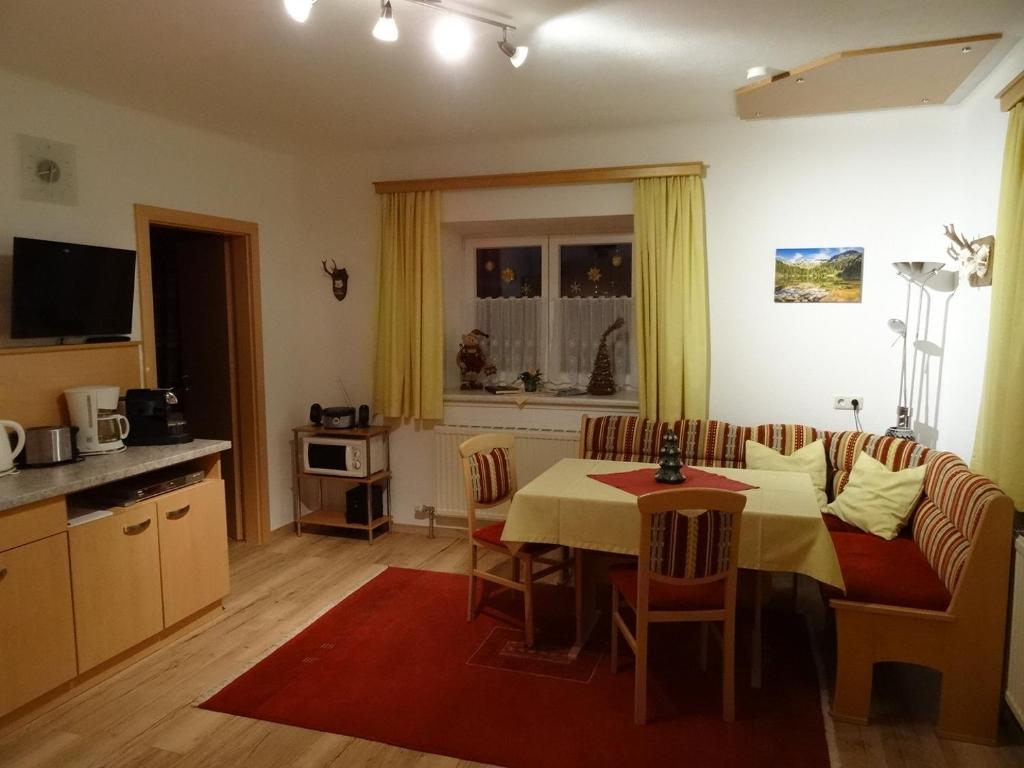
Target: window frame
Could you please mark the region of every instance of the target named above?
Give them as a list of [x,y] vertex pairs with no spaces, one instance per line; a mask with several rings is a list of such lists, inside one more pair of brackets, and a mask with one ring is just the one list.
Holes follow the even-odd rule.
[[[476,301],[486,300],[493,301],[499,299],[478,299],[477,294],[476,276],[477,264],[476,251],[482,248],[537,246],[541,247],[541,262],[542,278],[540,299],[544,302],[544,310],[541,314],[541,329],[544,345],[539,364],[545,380],[555,382],[568,376],[565,371],[554,371],[551,367],[555,345],[551,334],[558,329],[558,302],[562,300],[560,247],[564,245],[598,245],[629,242],[631,249],[631,291],[629,297],[613,297],[635,301],[634,288],[637,282],[634,232],[615,233],[519,235],[480,237],[468,237],[463,240],[463,264],[471,278],[465,281],[461,299],[474,307]],[[634,331],[631,341],[632,349],[629,380],[633,382],[633,386],[623,388],[635,392],[637,345]]]

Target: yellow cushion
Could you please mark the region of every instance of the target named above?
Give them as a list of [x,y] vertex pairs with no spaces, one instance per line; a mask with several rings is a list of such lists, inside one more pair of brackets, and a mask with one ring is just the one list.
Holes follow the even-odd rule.
[[826,483],[826,464],[823,440],[819,439],[788,455],[784,455],[767,446],[752,440],[747,440],[745,446],[746,468],[750,469],[795,472],[802,472],[810,475],[816,494],[819,509],[823,509],[827,506]]
[[863,451],[856,460],[848,482],[843,491],[828,507],[828,511],[846,522],[886,540],[894,539],[910,517],[923,488],[926,466],[922,465],[894,472]]

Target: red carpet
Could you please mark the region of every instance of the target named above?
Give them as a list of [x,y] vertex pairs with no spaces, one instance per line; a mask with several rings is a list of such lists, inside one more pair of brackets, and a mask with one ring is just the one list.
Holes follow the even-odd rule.
[[[596,650],[570,665],[561,653],[523,654],[517,642],[522,636],[488,614],[466,622],[466,576],[390,568],[200,706],[207,709],[372,740],[421,751],[516,768],[587,766],[731,766],[829,766],[814,660],[800,615],[766,613],[764,685],[758,692],[746,685],[745,644],[740,649],[737,721],[728,725],[721,720],[720,671],[712,660],[707,673],[700,673],[695,647],[696,627],[655,627],[652,645],[651,709],[655,721],[643,727],[632,724],[632,665],[627,648],[620,673],[613,675],[602,649],[608,644],[605,629],[593,639]],[[569,591],[551,588],[538,595],[538,625],[572,619],[561,597]]]

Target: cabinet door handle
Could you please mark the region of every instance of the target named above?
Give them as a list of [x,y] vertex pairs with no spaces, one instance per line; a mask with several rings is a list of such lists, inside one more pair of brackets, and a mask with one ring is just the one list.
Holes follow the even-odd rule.
[[0,581],[1,581],[6,577],[8,573],[8,570],[5,566],[4,568],[0,568]]
[[149,518],[137,524],[124,527],[123,530],[124,534],[129,536],[141,534],[143,532],[148,529],[153,519]]
[[190,504],[178,509],[166,512],[166,518],[169,520],[179,520],[188,514],[190,510]]

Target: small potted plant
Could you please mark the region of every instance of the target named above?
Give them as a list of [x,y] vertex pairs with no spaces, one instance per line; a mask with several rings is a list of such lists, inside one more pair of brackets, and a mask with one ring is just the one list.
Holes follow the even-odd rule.
[[534,368],[532,368],[519,374],[518,378],[524,382],[524,390],[527,392],[536,392],[541,379],[541,370]]

